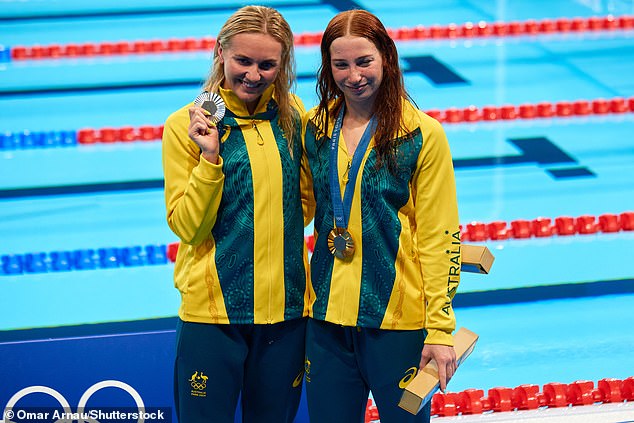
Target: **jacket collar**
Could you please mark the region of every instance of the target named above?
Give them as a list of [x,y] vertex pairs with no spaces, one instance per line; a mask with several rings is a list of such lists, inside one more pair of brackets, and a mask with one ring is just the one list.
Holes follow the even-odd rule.
[[230,117],[241,118],[264,119],[269,120],[273,118],[277,112],[277,105],[273,98],[274,86],[272,83],[263,93],[253,114],[250,114],[247,109],[246,104],[230,89],[219,88],[219,92],[225,103],[226,107],[226,116]]

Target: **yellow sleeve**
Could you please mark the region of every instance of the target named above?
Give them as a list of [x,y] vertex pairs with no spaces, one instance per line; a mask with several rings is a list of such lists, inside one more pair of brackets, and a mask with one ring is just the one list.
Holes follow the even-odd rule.
[[302,151],[301,166],[300,181],[304,222],[304,226],[307,226],[314,218],[316,204],[314,196],[312,174],[309,165],[305,146],[306,132],[309,114],[304,112],[302,120]]
[[291,99],[293,104],[294,103],[293,107],[297,110],[302,117],[305,115],[306,111],[304,104],[300,97],[294,94],[291,94]]
[[200,149],[188,136],[189,117],[188,112],[188,105],[170,115],[165,123],[162,141],[162,157],[165,185],[165,197],[168,225],[183,243],[195,245],[200,243],[208,237],[215,222],[223,190],[224,176],[222,169],[222,157],[217,164],[212,164],[200,156]]
[[453,345],[452,333],[455,328],[455,317],[451,303],[459,283],[460,271],[460,237],[456,187],[452,159],[446,134],[439,122],[419,111],[423,140],[422,149],[418,159],[418,165],[413,181],[415,207],[417,248],[422,270],[424,296],[426,303],[426,311],[425,328],[429,331],[425,343],[434,344]]

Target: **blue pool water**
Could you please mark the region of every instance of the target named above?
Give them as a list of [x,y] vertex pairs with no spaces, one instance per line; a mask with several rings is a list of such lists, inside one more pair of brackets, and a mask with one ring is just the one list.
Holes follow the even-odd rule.
[[[475,351],[450,384],[451,390],[559,382],[609,377],[624,378],[634,375],[632,309],[634,305],[633,232],[485,242],[497,258],[489,275],[464,274],[456,302],[457,322],[481,335]],[[634,210],[634,114],[445,124],[455,164],[462,223],[618,213]],[[0,150],[0,255],[168,244],[177,240],[165,223],[162,188],[102,189],[113,184],[162,180],[160,141],[44,148]],[[169,363],[173,339],[173,320],[180,300],[171,280],[172,264],[32,274],[0,275],[0,353],[9,357],[0,367],[0,380],[14,383],[0,391],[0,405],[22,385],[53,383],[60,376],[52,370],[23,380],[21,370],[56,365],[39,358],[67,344],[60,339],[83,339],[88,344],[102,337],[125,358],[129,348],[150,343],[136,353],[140,367],[146,357],[156,375],[154,399],[171,395]],[[634,30],[530,36],[398,42],[407,88],[421,109],[569,101],[634,96]],[[0,62],[0,133],[149,125],[160,125],[171,112],[195,97],[211,63],[209,52]],[[234,2],[170,1],[128,1],[125,8],[112,2],[42,1],[6,1],[0,12],[0,46],[213,36],[226,17],[239,5]],[[299,1],[262,2],[280,8],[296,33],[321,31],[339,9],[358,5],[376,13],[390,29],[405,26],[633,14],[632,1],[492,1],[403,2]],[[298,92],[308,108],[316,103],[314,72],[320,61],[317,46],[297,46]],[[558,162],[540,149],[532,156],[517,147],[521,140],[536,140],[564,152],[571,160]],[[441,84],[428,66],[432,61],[461,81]],[[554,176],[553,171],[582,168],[591,173],[572,177]],[[114,333],[140,337],[139,343],[116,344]],[[96,354],[92,347],[80,345],[72,354]],[[120,377],[101,368],[94,380]],[[87,184],[100,184],[100,188],[79,190]],[[522,157],[513,164],[503,162],[508,157]],[[58,340],[49,347],[42,340]],[[51,195],[53,188],[67,187]]]

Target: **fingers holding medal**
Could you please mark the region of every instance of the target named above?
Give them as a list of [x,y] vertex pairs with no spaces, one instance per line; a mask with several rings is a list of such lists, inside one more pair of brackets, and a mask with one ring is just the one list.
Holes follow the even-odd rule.
[[204,91],[194,100],[194,105],[201,108],[207,112],[209,120],[215,125],[224,117],[226,109],[224,102],[221,97],[217,94]]
[[190,123],[188,129],[188,135],[200,148],[203,155],[209,155],[216,158],[219,150],[219,136],[216,124],[221,121],[224,116],[226,108],[222,99],[218,94],[205,91],[198,96],[194,102],[194,106],[188,109],[190,119]]

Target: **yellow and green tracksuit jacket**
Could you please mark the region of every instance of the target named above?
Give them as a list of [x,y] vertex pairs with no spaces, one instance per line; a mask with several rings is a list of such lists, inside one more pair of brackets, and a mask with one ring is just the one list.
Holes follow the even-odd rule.
[[[429,332],[425,343],[453,345],[451,334],[456,325],[451,302],[459,283],[460,263],[460,241],[458,207],[452,159],[446,135],[440,124],[408,102],[403,102],[404,122],[408,132],[399,134],[400,143],[396,152],[398,167],[392,174],[385,165],[377,169],[373,139],[365,153],[356,182],[348,229],[355,243],[355,252],[351,261],[346,262],[334,257],[328,249],[327,235],[335,225],[329,185],[329,153],[331,132],[323,140],[316,139],[315,108],[306,115],[304,130],[304,147],[313,184],[311,189],[316,203],[314,252],[311,258],[311,317],[341,325],[398,330],[425,329]],[[346,172],[352,159],[341,134],[338,149],[338,170],[341,193],[345,191]]]
[[[163,162],[168,225],[181,241],[174,269],[175,286],[181,293],[180,317],[183,321],[226,324],[267,324],[307,316],[307,268],[300,189],[301,142],[295,142],[292,156],[287,145],[287,140],[278,124],[277,104],[271,86],[262,96],[254,114],[250,115],[242,101],[229,90],[220,89],[220,94],[226,105],[226,114],[218,125],[221,135],[219,164],[212,164],[201,157],[199,147],[188,136],[190,103],[169,116],[165,124],[163,138]],[[296,132],[301,135],[301,117],[305,112],[299,98],[293,96],[292,102],[297,113]]]

